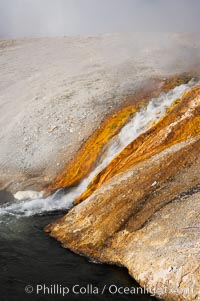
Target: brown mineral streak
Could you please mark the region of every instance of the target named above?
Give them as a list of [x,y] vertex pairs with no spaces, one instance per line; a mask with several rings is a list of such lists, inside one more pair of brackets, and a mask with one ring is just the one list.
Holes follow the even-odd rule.
[[[168,301],[199,300],[198,285],[200,277],[199,272],[198,249],[199,237],[195,227],[198,228],[200,209],[200,178],[199,174],[200,162],[199,152],[200,148],[200,87],[198,86],[185,93],[182,99],[175,104],[161,120],[145,133],[113,160],[108,168],[104,170],[101,176],[95,179],[102,183],[87,200],[75,206],[63,217],[44,228],[53,237],[60,241],[63,247],[69,248],[74,252],[103,262],[121,265],[127,267],[131,275],[143,286],[161,289],[165,286],[167,291],[162,293],[161,297]],[[193,287],[186,300],[182,292],[177,293],[172,290],[177,283],[182,287]],[[177,269],[173,273],[169,272],[169,268],[172,264]]]
[[[177,143],[200,134],[200,121],[199,106],[197,106],[193,109],[192,114],[182,120],[177,116],[181,116],[187,112],[188,108],[194,97],[196,102],[200,102],[200,88],[199,86],[192,89],[187,93],[185,93],[181,101],[172,106],[167,115],[143,134],[139,136],[136,140],[131,143],[117,156],[110,163],[104,170],[95,177],[89,187],[76,201],[77,204],[82,201],[92,194],[96,189],[113,176],[127,169],[134,164],[148,158]],[[175,120],[178,122],[172,125]]]
[[[154,157],[132,167],[132,175],[124,180],[123,179],[125,172],[119,175],[123,180],[109,186],[109,190],[102,194],[101,189],[96,191],[89,201],[81,207],[76,206],[65,216],[46,227],[46,231],[51,231],[51,235],[61,241],[66,246],[86,255],[103,259],[103,255],[99,255],[106,245],[106,241],[112,238],[113,235],[124,228],[128,231],[133,232],[141,228],[148,219],[158,210],[183,191],[187,191],[192,187],[199,184],[199,178],[196,173],[191,174],[189,179],[187,176],[194,165],[198,166],[200,160],[199,155],[200,141],[199,138],[180,150],[170,153],[162,157],[162,152],[154,161]],[[159,182],[155,188],[151,185],[153,181]],[[81,229],[75,233],[71,230]],[[178,180],[183,177],[182,181]]]
[[66,166],[61,174],[47,187],[46,192],[48,194],[53,191],[60,188],[64,188],[77,185],[82,179],[88,175],[90,171],[94,168],[102,149],[109,140],[120,131],[124,124],[128,122],[129,118],[140,109],[140,107],[145,105],[151,98],[156,97],[162,92],[167,92],[172,89],[178,85],[188,82],[191,78],[190,73],[185,75],[177,76],[161,81],[157,79],[150,83],[139,92],[133,97],[129,97],[124,103],[123,107],[120,108],[110,116],[105,119],[100,126],[87,141],[79,150],[72,160]]
[[[142,178],[137,178],[136,184],[131,183],[131,189],[132,197],[136,198],[138,191],[140,199],[153,197],[154,203],[157,197],[151,193],[153,188],[149,190],[150,182],[153,179],[157,181],[159,180],[159,188],[163,185],[162,181],[171,178],[181,167],[184,168],[193,165],[198,158],[199,152],[199,140],[192,144],[184,148],[180,151],[174,152],[173,155],[167,157],[152,166],[148,164],[153,156],[161,153],[168,147],[170,150],[170,147],[183,141],[200,134],[200,120],[199,111],[200,91],[200,87],[195,87],[185,94],[181,102],[166,116],[156,125],[146,133],[142,135],[143,141],[142,146],[145,145],[145,153],[142,157],[143,150],[141,151],[142,147],[138,147],[137,140],[135,148],[139,150],[140,156],[140,160],[135,160],[135,152],[133,152],[133,160],[131,156],[133,150],[130,146],[112,161],[111,164],[113,171],[109,169],[113,178],[118,174],[120,169],[121,174],[139,164],[147,164],[145,169]],[[163,139],[161,139],[168,130],[169,124],[175,122],[182,115],[187,112],[188,107],[193,100],[198,104],[189,116],[189,117],[183,120],[178,126],[173,128],[173,134],[168,135]],[[121,202],[121,189],[124,193],[124,188],[119,185],[112,192],[113,203],[118,199],[120,203],[125,210],[126,214],[132,214],[132,211],[127,210],[127,206],[130,201],[130,207],[135,206],[135,205],[131,197],[128,203]],[[101,218],[104,219],[104,215],[108,215],[107,210],[103,210],[107,207],[108,198],[106,193],[100,196],[99,206],[97,203],[96,211],[100,205],[101,211]],[[54,224],[47,228],[55,233]],[[145,210],[145,203],[146,199],[144,199],[144,204],[138,206]],[[162,136],[157,136],[161,128],[162,130]],[[179,184],[181,188],[187,187],[187,182],[183,186]],[[54,222],[57,226],[65,217],[58,222]],[[118,212],[115,203],[115,208],[114,212]],[[168,186],[168,195],[170,195],[170,189]],[[141,135],[139,138],[139,143],[141,143]],[[89,208],[91,202],[89,202],[87,208]],[[126,184],[126,189],[128,192],[128,188]],[[136,228],[140,227],[142,225],[138,225]],[[118,169],[114,169],[116,165]],[[102,206],[102,202],[104,202],[104,206]],[[147,195],[149,191],[150,196]],[[120,163],[117,162],[121,159]],[[145,140],[147,137],[147,143]],[[123,161],[125,158],[125,164]],[[175,190],[177,194],[177,188]],[[141,217],[140,220],[144,218]]]

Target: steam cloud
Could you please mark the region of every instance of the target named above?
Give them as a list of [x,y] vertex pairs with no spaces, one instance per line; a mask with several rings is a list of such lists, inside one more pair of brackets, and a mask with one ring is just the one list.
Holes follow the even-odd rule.
[[54,36],[90,34],[96,34],[108,32],[138,31],[198,32],[200,27],[199,11],[200,11],[200,0],[132,0],[1,0],[0,5],[0,38],[38,37],[41,36]]

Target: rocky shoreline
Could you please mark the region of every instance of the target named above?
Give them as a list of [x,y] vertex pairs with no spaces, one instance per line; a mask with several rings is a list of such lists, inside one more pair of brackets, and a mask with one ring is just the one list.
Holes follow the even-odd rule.
[[[171,89],[194,76],[199,76],[200,42],[198,35],[176,34],[152,34],[144,35],[136,34],[36,39],[28,39],[12,41],[0,41],[0,66],[2,71],[0,87],[0,101],[1,111],[0,126],[2,130],[0,134],[0,181],[1,199],[5,198],[5,192],[14,194],[20,190],[45,191],[47,195],[60,188],[73,187],[90,173],[105,146],[129,119],[136,112],[146,105],[152,96]],[[148,130],[131,143],[100,172],[76,201],[76,206],[70,210],[67,215],[47,226],[45,230],[62,243],[63,247],[70,249],[74,252],[98,261],[125,266],[133,278],[161,298],[168,301],[195,301],[200,299],[200,247],[199,223],[200,209],[199,175],[200,125],[200,85],[186,93],[171,106],[165,115]]]
[[[199,228],[200,200],[199,187],[200,179],[199,175],[200,125],[199,115],[200,101],[200,87],[199,86],[185,93],[182,99],[170,109],[168,114],[145,134],[138,137],[141,142],[134,141],[134,148],[131,144],[114,159],[103,172],[102,176],[104,180],[98,175],[100,186],[96,187],[89,196],[86,191],[87,198],[78,198],[82,202],[69,211],[67,215],[44,228],[53,237],[59,240],[63,246],[70,249],[74,252],[104,262],[122,265],[128,268],[129,272],[141,285],[146,287],[151,291],[155,291],[156,296],[172,301],[183,300],[199,300],[199,273],[200,269],[199,262]],[[96,183],[95,179],[90,185],[89,189]],[[104,174],[109,175],[111,172],[111,176],[106,178]]]

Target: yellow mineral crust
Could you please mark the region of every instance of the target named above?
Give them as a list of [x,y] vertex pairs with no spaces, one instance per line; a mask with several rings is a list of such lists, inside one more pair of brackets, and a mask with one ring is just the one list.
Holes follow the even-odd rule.
[[[125,266],[128,270],[131,276],[139,282],[141,286],[155,289],[155,295],[167,301],[200,300],[199,289],[200,270],[199,259],[199,245],[200,187],[200,176],[199,172],[200,164],[200,87],[195,87],[188,92],[168,110],[167,114],[155,124],[145,133],[139,137],[118,155],[99,176],[95,178],[86,192],[82,195],[82,199],[92,193],[88,199],[72,208],[66,215],[50,224],[44,229],[53,237],[60,241],[63,247],[70,249],[74,252],[103,262]],[[192,288],[185,296],[183,289]],[[174,289],[178,286],[178,291]]]
[[57,189],[77,185],[82,179],[88,175],[90,171],[94,168],[102,149],[109,140],[120,131],[124,124],[126,124],[132,115],[139,111],[141,106],[145,106],[151,98],[156,97],[162,92],[166,92],[172,89],[177,86],[187,82],[191,79],[191,75],[186,75],[184,76],[178,76],[167,79],[163,81],[155,80],[153,86],[152,84],[148,87],[146,87],[135,96],[128,98],[125,102],[124,106],[110,116],[105,119],[99,127],[87,141],[79,150],[72,160],[68,163],[61,174],[47,187],[46,192],[48,194],[53,191]]
[[168,113],[146,132],[138,137],[138,138],[127,146],[120,154],[116,156],[106,168],[93,179],[88,188],[76,201],[76,203],[80,202],[87,198],[94,191],[110,178],[119,173],[129,168],[134,164],[148,158],[177,143],[200,134],[200,86],[198,86],[185,93],[181,100],[177,101],[175,105],[173,104]]

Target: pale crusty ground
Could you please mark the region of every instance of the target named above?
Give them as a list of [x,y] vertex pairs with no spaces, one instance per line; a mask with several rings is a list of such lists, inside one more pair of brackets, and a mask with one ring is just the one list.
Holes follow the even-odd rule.
[[70,210],[67,215],[47,226],[46,231],[61,242],[63,246],[79,254],[104,262],[118,264],[127,267],[131,276],[139,282],[142,287],[148,288],[151,293],[167,301],[195,301],[200,300],[200,248],[199,223],[200,209],[199,146],[199,137],[175,145],[145,161],[139,163],[129,169],[115,176],[97,190],[87,199]]
[[[0,85],[0,188],[6,187],[13,192],[48,180],[48,178],[54,176],[73,155],[106,115],[123,102],[125,96],[131,95],[144,85],[145,81],[154,77],[164,77],[193,69],[200,57],[200,39],[196,36],[172,34],[154,35],[128,34],[130,35],[107,35],[96,37],[70,37],[0,42],[0,68],[1,72]],[[155,214],[146,225],[133,233],[130,228],[119,229],[102,250],[97,250],[104,261],[120,263],[126,266],[133,277],[143,285],[147,284],[152,289],[156,288],[156,292],[166,284],[168,293],[161,292],[161,296],[168,300],[184,300],[180,289],[189,285],[191,289],[185,300],[199,300],[198,290],[199,274],[199,193],[194,193],[186,198],[181,196]],[[68,223],[63,225],[67,232],[73,231],[70,237],[77,244],[81,244],[81,240],[87,239],[89,244],[82,244],[83,249],[87,247],[90,252],[95,249],[95,238],[101,243],[96,234],[101,233],[101,228],[92,226],[94,222],[103,226],[101,219],[108,215],[105,222],[111,225],[102,229],[102,233],[109,233],[114,223],[110,220],[109,211],[115,213],[117,222],[123,223],[129,208],[125,208],[121,216],[111,201],[101,208],[101,201],[107,188],[107,195],[118,192],[118,203],[123,205],[122,198],[130,205],[132,201],[124,184],[121,188],[118,182],[114,183],[115,179],[119,179],[122,175],[117,175],[108,185],[97,191],[91,198],[72,209],[67,216]],[[198,182],[199,167],[194,165],[184,173],[178,173],[174,181],[177,186],[192,186]],[[127,183],[131,187],[143,178],[139,174],[149,166],[145,161],[144,167],[140,164],[132,170],[132,182],[130,171],[125,174]],[[151,178],[147,175],[150,191],[160,194],[159,188],[152,186],[160,173]],[[173,182],[166,182],[163,192],[168,195]],[[94,214],[83,220],[82,213],[89,214],[89,209],[94,210]],[[186,145],[172,147],[174,152],[180,149]],[[171,291],[177,284],[179,289],[177,294]],[[139,192],[135,189],[135,198],[140,197]],[[74,250],[78,252],[79,246],[75,245]],[[161,154],[161,156],[167,156],[167,151]],[[84,233],[84,227],[91,231]],[[191,292],[193,283],[195,293]],[[78,241],[76,235],[81,235]],[[194,276],[197,282],[192,281]],[[113,182],[113,187],[108,186]],[[76,222],[80,218],[80,224]]]
[[0,68],[1,72],[0,85],[0,189],[5,188],[13,192],[23,189],[38,189],[38,183],[47,182],[54,177],[73,156],[80,146],[98,126],[103,118],[123,102],[126,96],[136,93],[138,89],[142,87],[147,80],[156,77],[160,78],[190,70],[196,66],[200,56],[200,41],[199,36],[193,36],[185,34],[135,34],[117,34],[97,36],[28,39],[12,41],[0,41]]
[[[174,300],[179,301],[200,300],[200,225],[199,221],[200,211],[200,193],[198,192],[191,195],[185,195],[184,197],[175,199],[173,203],[169,204],[155,215],[147,226],[137,232],[132,242],[127,246],[128,252],[124,251],[125,264],[128,268],[133,276],[142,285],[146,285],[152,292],[168,301]],[[134,252],[129,251],[134,249]]]

